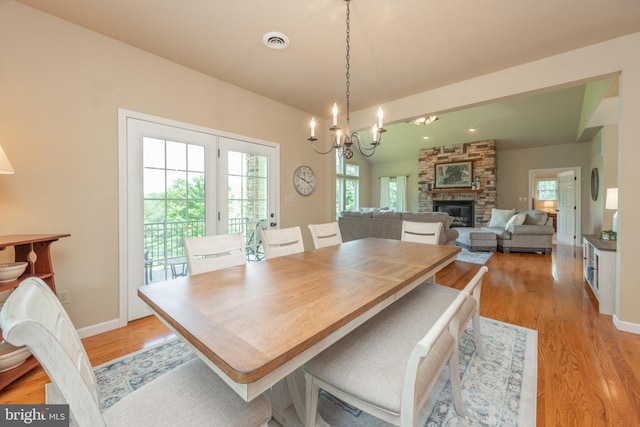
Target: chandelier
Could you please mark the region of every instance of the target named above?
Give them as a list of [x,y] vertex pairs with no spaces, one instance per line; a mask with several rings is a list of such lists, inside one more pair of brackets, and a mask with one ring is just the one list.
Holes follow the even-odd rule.
[[353,156],[353,151],[352,146],[355,144],[361,154],[365,157],[371,157],[381,142],[382,134],[387,131],[383,127],[383,112],[380,106],[377,114],[378,122],[372,127],[372,141],[366,145],[362,143],[360,135],[356,132],[350,132],[349,124],[350,118],[350,0],[345,0],[347,5],[346,10],[346,127],[344,130],[337,124],[338,114],[338,108],[335,102],[332,111],[333,118],[332,125],[329,129],[332,133],[332,144],[326,151],[318,150],[315,145],[316,138],[315,135],[316,118],[312,118],[310,125],[311,129],[310,137],[307,139],[311,144],[315,152],[319,154],[330,154],[334,148],[338,152],[340,156],[349,159]]

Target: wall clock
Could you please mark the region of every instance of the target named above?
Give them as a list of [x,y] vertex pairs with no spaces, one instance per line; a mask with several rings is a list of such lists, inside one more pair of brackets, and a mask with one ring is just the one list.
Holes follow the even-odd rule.
[[293,184],[296,191],[300,194],[304,196],[308,196],[314,191],[316,184],[316,180],[315,175],[313,171],[310,167],[306,166],[300,166],[294,171],[293,180]]
[[591,172],[591,196],[593,201],[596,201],[598,197],[599,185],[599,175],[598,170],[597,168],[593,168]]

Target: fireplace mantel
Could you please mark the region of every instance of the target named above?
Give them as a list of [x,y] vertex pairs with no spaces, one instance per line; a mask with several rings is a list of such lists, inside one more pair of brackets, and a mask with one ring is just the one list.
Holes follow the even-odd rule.
[[436,194],[457,193],[481,193],[483,192],[483,188],[477,189],[458,189],[453,188],[449,189],[435,189],[428,191],[425,192],[428,194]]

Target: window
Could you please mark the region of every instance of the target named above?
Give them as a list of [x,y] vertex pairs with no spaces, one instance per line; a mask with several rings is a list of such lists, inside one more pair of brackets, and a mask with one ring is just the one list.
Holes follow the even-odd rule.
[[394,211],[403,212],[407,210],[407,199],[406,194],[407,180],[407,176],[396,176],[394,177],[380,177],[380,207],[389,209]]
[[557,200],[557,180],[553,179],[554,180],[538,180],[536,183],[537,200],[548,201]]
[[336,216],[343,210],[354,211],[359,209],[359,166],[345,162],[343,157],[340,156],[338,151],[336,151]]

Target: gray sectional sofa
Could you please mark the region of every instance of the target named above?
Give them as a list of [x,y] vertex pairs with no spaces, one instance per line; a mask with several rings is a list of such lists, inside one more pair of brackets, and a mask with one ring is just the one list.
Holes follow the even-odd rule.
[[439,244],[445,244],[454,245],[458,236],[458,233],[455,228],[449,228],[453,219],[448,213],[436,212],[426,212],[416,213],[385,211],[342,211],[338,219],[343,242],[370,237],[387,238],[400,240],[403,220],[419,222],[441,222],[444,226],[439,240]]
[[497,245],[498,249],[505,253],[514,252],[540,252],[544,254],[550,254],[552,250],[553,235],[555,231],[553,225],[552,218],[548,217],[546,212],[538,210],[519,210],[513,209],[509,210],[493,209],[490,223],[475,230],[495,233],[497,238]]

